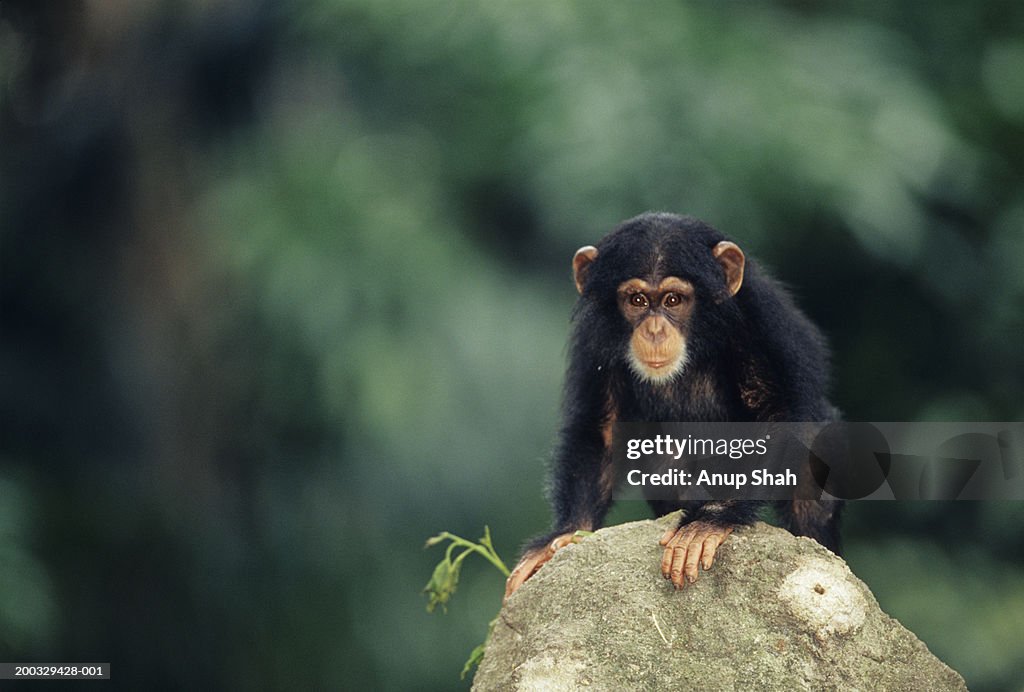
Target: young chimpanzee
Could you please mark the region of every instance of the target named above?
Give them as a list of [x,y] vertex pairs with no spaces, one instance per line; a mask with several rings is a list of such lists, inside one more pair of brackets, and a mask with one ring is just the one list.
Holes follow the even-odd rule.
[[[617,421],[647,422],[828,421],[836,415],[826,396],[828,366],[825,341],[784,290],[721,233],[698,219],[663,213],[647,213],[624,222],[595,246],[582,247],[572,260],[579,300],[576,307],[563,407],[563,425],[553,464],[551,495],[554,511],[554,531],[531,542],[507,583],[508,596],[572,539],[575,531],[599,528],[611,504],[616,477],[611,460],[611,425]],[[681,508],[687,510],[679,526],[663,534],[662,574],[679,588],[697,579],[698,565],[710,569],[717,549],[736,526],[753,523],[763,502],[650,501],[658,515]],[[839,501],[792,500],[778,504],[781,519],[794,534],[812,537],[837,553]]]

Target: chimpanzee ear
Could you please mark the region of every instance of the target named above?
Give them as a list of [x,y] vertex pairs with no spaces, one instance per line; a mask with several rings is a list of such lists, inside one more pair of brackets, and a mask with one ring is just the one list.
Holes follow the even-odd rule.
[[729,296],[733,296],[741,289],[744,273],[745,257],[742,251],[735,243],[728,241],[720,241],[713,249],[713,254],[724,271]]
[[589,266],[598,255],[598,250],[592,246],[583,246],[575,254],[573,260],[573,271],[575,284],[578,292],[582,294]]

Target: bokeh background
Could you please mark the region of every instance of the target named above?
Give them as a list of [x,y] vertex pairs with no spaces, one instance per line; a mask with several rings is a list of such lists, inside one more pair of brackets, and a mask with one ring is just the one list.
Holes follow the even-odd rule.
[[[441,529],[476,539],[489,524],[500,554],[511,564],[522,541],[548,527],[542,480],[555,431],[573,290],[569,258],[625,218],[650,208],[698,214],[729,234],[788,283],[835,348],[834,400],[851,420],[1024,420],[1024,3],[892,2],[427,2],[412,0],[4,2],[0,10],[0,660],[110,661],[119,686],[152,689],[454,689],[463,661],[499,607],[503,578],[489,564],[469,562],[448,613],[427,615],[421,591],[442,551],[421,546]],[[846,522],[847,559],[883,605],[980,690],[1024,689],[1024,504],[855,503]],[[643,507],[619,507],[612,522],[646,516]]]

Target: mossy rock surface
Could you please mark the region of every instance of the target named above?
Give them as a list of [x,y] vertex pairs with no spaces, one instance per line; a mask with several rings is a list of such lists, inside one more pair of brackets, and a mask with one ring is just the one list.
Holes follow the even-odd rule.
[[720,548],[714,567],[685,589],[677,592],[661,575],[659,537],[678,515],[654,521],[641,521],[605,529],[560,552],[508,600],[501,613],[474,681],[475,690],[966,690],[963,678],[935,657],[908,629],[882,611],[867,586],[852,574],[844,561],[813,541],[762,523],[735,531]]

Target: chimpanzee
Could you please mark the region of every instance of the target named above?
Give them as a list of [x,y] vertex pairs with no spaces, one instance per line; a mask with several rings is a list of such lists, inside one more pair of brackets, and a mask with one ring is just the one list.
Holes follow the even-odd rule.
[[[599,529],[611,503],[617,476],[611,464],[611,429],[614,422],[798,422],[834,420],[836,412],[827,399],[828,353],[822,336],[779,284],[765,274],[726,236],[699,219],[667,213],[646,213],[622,223],[595,246],[582,247],[573,258],[574,278],[580,297],[575,307],[563,406],[563,421],[549,485],[554,514],[554,530],[528,544],[523,557],[507,581],[506,596],[516,590],[561,548],[572,542],[576,531]],[[679,588],[696,580],[699,566],[710,569],[717,549],[735,527],[755,521],[764,502],[735,501],[649,501],[657,515],[684,508],[681,524],[662,535],[661,573]],[[794,499],[777,503],[779,518],[792,533],[813,538],[837,553],[840,501]]]

